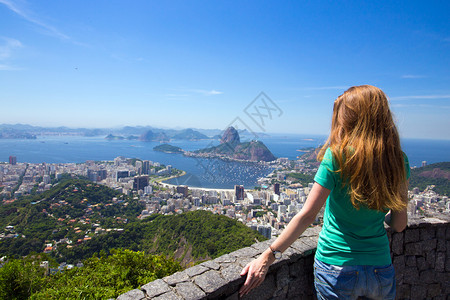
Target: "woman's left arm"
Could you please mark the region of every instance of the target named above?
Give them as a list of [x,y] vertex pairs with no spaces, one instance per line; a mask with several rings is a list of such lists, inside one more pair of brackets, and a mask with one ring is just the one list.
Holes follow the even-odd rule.
[[325,202],[330,192],[331,191],[315,182],[306,201],[302,209],[289,223],[278,238],[274,242],[271,246],[272,249],[268,248],[259,257],[248,264],[241,272],[241,276],[247,275],[246,281],[239,291],[241,297],[246,294],[263,282],[267,273],[269,267],[275,259],[272,254],[272,250],[284,252],[307,228],[314,221],[316,216]]

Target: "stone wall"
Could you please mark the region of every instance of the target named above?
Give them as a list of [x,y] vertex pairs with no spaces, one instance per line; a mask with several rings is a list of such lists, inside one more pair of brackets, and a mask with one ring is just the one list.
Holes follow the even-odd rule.
[[[436,219],[421,219],[410,221],[406,230],[401,233],[394,233],[388,230],[388,235],[391,247],[391,253],[396,272],[397,288],[397,299],[446,299],[450,294],[450,229],[449,222]],[[117,300],[137,299],[238,299],[238,291],[244,280],[239,274],[246,264],[265,250],[273,240],[258,243],[212,260],[208,261],[161,279],[156,280],[141,287],[119,296]],[[313,276],[313,263],[320,227],[307,229],[303,235],[289,248],[283,254],[283,258],[271,266],[264,282],[243,299],[314,299]]]

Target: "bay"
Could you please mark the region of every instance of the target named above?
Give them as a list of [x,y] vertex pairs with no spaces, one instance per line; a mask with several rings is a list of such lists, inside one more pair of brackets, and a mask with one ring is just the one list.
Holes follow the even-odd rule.
[[[100,137],[58,136],[43,136],[34,140],[14,139],[0,139],[0,161],[7,162],[10,155],[16,156],[18,162],[41,163],[80,163],[89,160],[101,161],[106,160],[112,160],[118,156],[148,160],[172,166],[187,172],[186,176],[169,180],[169,183],[209,188],[232,188],[236,184],[241,184],[249,188],[253,188],[258,178],[266,175],[272,171],[269,167],[253,163],[226,162],[215,159],[205,159],[186,157],[179,154],[171,154],[153,151],[153,147],[159,144],[158,142],[143,142],[135,140],[118,140],[110,141]],[[411,166],[421,166],[424,160],[428,164],[445,161],[450,161],[450,140],[432,140],[402,139],[402,145],[404,152],[408,155]],[[326,140],[326,136],[283,134],[278,134],[260,138],[273,153],[277,157],[286,157],[290,159],[295,159],[302,153],[296,150],[308,147],[317,147]],[[169,143],[185,150],[195,150],[218,144],[219,140],[210,140],[188,141],[177,140]]]

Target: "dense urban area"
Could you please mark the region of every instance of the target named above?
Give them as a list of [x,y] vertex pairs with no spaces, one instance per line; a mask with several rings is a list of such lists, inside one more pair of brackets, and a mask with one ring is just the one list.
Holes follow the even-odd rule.
[[[249,189],[237,184],[233,189],[212,189],[173,185],[162,182],[169,178],[184,175],[184,172],[152,161],[118,157],[111,161],[88,161],[84,163],[46,164],[17,163],[17,159],[11,155],[9,163],[0,164],[0,175],[1,189],[0,196],[5,204],[26,195],[40,193],[52,188],[64,174],[72,174],[87,178],[93,182],[107,186],[122,194],[132,196],[145,206],[138,218],[143,219],[154,214],[175,214],[196,210],[206,210],[235,219],[258,231],[268,238],[278,235],[280,231],[302,207],[313,184],[313,175],[317,169],[318,164],[301,158],[293,162],[285,158],[279,158],[270,164],[274,170],[267,177],[259,178],[257,186]],[[450,208],[449,198],[438,194],[429,186],[421,192],[418,187],[410,187],[408,212],[410,216],[448,212]],[[11,233],[15,230],[9,226],[6,231],[0,234],[0,239],[13,237],[21,233]],[[93,206],[86,214],[73,222],[88,220]],[[114,197],[109,204],[113,205],[125,201]],[[99,233],[109,228],[95,227],[94,232]],[[319,224],[321,220],[320,213],[314,224]],[[44,251],[51,251],[52,242]],[[65,201],[61,200],[58,205],[67,205]]]

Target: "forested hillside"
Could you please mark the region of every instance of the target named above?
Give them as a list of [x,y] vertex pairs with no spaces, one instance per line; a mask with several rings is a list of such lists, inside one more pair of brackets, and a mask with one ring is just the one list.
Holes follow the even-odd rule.
[[115,231],[97,237],[76,248],[61,250],[68,262],[72,262],[89,257],[95,253],[116,248],[123,248],[155,254],[163,254],[179,260],[185,265],[190,263],[213,258],[253,244],[256,239],[260,241],[267,239],[255,231],[240,223],[227,217],[218,215],[205,211],[195,211],[171,216],[155,215],[142,221],[133,222],[124,227],[122,232]]
[[[0,255],[19,257],[26,255],[32,252],[43,252],[48,244],[52,244],[52,254],[63,260],[57,248],[74,247],[81,240],[95,237],[95,227],[114,228],[122,227],[127,222],[134,221],[143,208],[137,200],[129,199],[110,188],[81,179],[71,179],[61,182],[43,194],[26,197],[9,204],[0,205],[0,230],[2,237],[0,241]],[[59,247],[56,247],[55,243],[59,243]]]
[[443,162],[439,163],[431,164],[424,167],[416,168],[411,170],[411,176],[409,182],[410,189],[417,187],[422,191],[429,185],[435,185],[434,191],[441,195],[450,195],[450,162]]
[[[187,266],[225,254],[250,245],[265,238],[236,220],[207,211],[200,210],[174,215],[153,215],[143,220],[136,218],[144,207],[137,199],[123,195],[107,187],[82,179],[66,179],[41,195],[32,195],[7,204],[0,205],[0,255],[3,259],[0,270],[0,299],[104,299],[113,297],[151,281],[171,274]],[[75,265],[82,262],[84,266],[65,270],[66,263]]]

